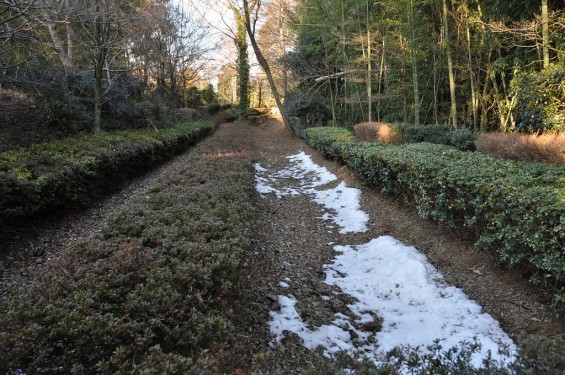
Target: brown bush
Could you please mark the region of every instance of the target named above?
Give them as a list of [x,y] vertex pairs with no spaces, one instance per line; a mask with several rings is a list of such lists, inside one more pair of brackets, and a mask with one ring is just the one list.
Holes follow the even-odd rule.
[[393,130],[390,124],[381,122],[364,122],[366,123],[361,123],[354,126],[355,132],[358,138],[364,141],[372,142],[387,143],[393,143],[394,138],[393,135]]
[[515,133],[487,133],[479,136],[476,142],[477,151],[501,159],[506,159],[532,161],[536,161],[560,165],[565,165],[565,133],[561,133],[542,135],[527,135]]

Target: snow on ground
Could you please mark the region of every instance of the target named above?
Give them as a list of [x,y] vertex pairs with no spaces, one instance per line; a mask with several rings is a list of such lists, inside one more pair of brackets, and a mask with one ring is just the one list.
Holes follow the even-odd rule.
[[[259,164],[255,164],[256,175],[255,179],[257,191],[261,194],[275,193],[277,197],[294,196],[302,194],[310,195],[315,202],[326,208],[321,218],[326,221],[332,221],[340,227],[339,233],[365,232],[367,229],[368,215],[360,209],[360,190],[348,187],[343,182],[333,189],[318,190],[317,188],[337,180],[337,177],[325,168],[314,163],[309,155],[301,152],[296,155],[287,157],[291,164],[288,168],[278,171],[270,171]],[[290,180],[298,184],[297,186],[287,185]]]
[[[416,248],[405,245],[390,236],[382,236],[361,245],[332,246],[337,254],[332,263],[326,266],[326,283],[340,288],[343,293],[353,297],[358,301],[348,306],[355,317],[355,321],[341,313],[337,313],[331,324],[314,327],[303,321],[295,307],[298,301],[291,296],[278,295],[281,312],[271,311],[269,326],[275,342],[282,340],[286,331],[295,333],[301,338],[305,347],[312,349],[323,347],[325,355],[330,356],[340,351],[363,355],[378,363],[386,352],[398,346],[420,346],[421,350],[432,345],[437,338],[445,350],[463,343],[476,341],[481,344],[481,351],[474,355],[473,364],[478,367],[490,351],[493,359],[506,359],[498,354],[500,348],[507,347],[513,354],[517,350],[512,341],[491,316],[482,312],[481,306],[471,300],[459,289],[446,283],[441,275]],[[274,193],[279,197],[302,194],[310,195],[313,201],[328,209],[321,218],[332,221],[340,227],[340,233],[365,232],[367,228],[368,215],[360,209],[360,190],[350,188],[343,182],[333,189],[319,190],[315,188],[338,179],[325,168],[315,164],[309,156],[302,152],[288,158],[292,166],[281,171],[269,171],[256,163],[257,190],[262,194]],[[364,332],[361,327],[374,319],[370,311],[383,319],[381,332]],[[290,180],[296,180],[298,186],[289,185]],[[281,281],[280,286],[286,288],[289,284]],[[324,301],[330,297],[323,296]]]
[[502,330],[498,322],[489,315],[482,312],[482,307],[467,297],[462,290],[446,284],[441,275],[416,248],[405,245],[390,236],[383,236],[372,240],[368,243],[356,246],[334,246],[338,254],[332,264],[326,266],[326,284],[338,286],[344,293],[353,297],[359,301],[348,306],[359,320],[373,319],[367,311],[375,311],[383,320],[382,330],[375,336],[379,344],[377,352],[383,354],[395,347],[409,344],[413,346],[430,346],[434,339],[441,339],[440,344],[446,349],[456,346],[463,341],[472,342],[475,337],[482,348],[473,358],[473,364],[478,368],[490,350],[494,358],[498,358],[499,344],[507,345],[514,353],[516,349],[511,339]]

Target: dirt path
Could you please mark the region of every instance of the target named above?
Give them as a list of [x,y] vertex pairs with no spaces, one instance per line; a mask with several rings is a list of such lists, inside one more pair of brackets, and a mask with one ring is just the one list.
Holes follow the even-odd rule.
[[[240,289],[239,327],[245,327],[236,341],[239,345],[232,355],[242,360],[258,353],[272,353],[269,344],[272,340],[268,330],[269,312],[279,310],[276,296],[282,294],[294,296],[299,301],[296,307],[303,319],[314,325],[328,324],[333,318],[335,313],[347,311],[346,304],[350,302],[341,294],[329,301],[322,300],[322,296],[332,295],[332,289],[323,282],[325,275],[323,265],[328,264],[335,254],[329,243],[346,244],[360,244],[382,235],[390,235],[426,254],[432,264],[444,274],[447,282],[461,288],[490,314],[501,323],[504,330],[516,340],[521,333],[537,333],[551,336],[565,334],[565,326],[560,315],[550,309],[536,290],[519,275],[500,266],[494,257],[474,250],[471,243],[463,241],[451,231],[418,217],[415,211],[363,185],[348,167],[321,158],[316,151],[297,138],[290,137],[282,124],[275,120],[269,120],[253,127],[256,147],[256,161],[265,168],[279,170],[289,166],[286,157],[302,150],[311,155],[316,163],[327,168],[350,186],[362,190],[362,209],[371,216],[367,233],[343,235],[329,232],[323,221],[315,218],[320,216],[320,207],[305,196],[278,198],[272,193],[259,200],[258,214],[257,243],[254,255],[249,261]],[[297,337],[291,335],[285,338],[275,355],[279,358],[268,364],[285,363],[285,369],[293,368],[297,374],[315,370],[320,364],[313,363]],[[280,284],[286,280],[290,280],[288,289]]]

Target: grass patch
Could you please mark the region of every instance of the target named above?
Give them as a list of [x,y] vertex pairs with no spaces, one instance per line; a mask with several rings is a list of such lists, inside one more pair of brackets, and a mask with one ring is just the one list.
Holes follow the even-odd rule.
[[215,369],[207,354],[222,349],[231,329],[230,300],[234,283],[239,276],[240,263],[249,247],[254,220],[254,173],[250,157],[250,132],[244,124],[234,124],[215,139],[214,146],[200,146],[169,167],[158,183],[144,193],[132,199],[124,209],[111,217],[102,232],[93,239],[66,249],[59,258],[38,274],[34,283],[15,292],[0,303],[0,372],[21,368],[27,373],[69,374],[122,373],[142,374],[167,373],[214,373]]

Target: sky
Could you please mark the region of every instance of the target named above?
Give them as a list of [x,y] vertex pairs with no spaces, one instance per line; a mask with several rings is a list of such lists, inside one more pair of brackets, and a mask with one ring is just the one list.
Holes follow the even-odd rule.
[[[236,52],[234,44],[230,37],[235,23],[232,11],[226,6],[223,0],[218,1],[208,0],[174,0],[177,4],[181,4],[187,9],[191,6],[196,7],[196,13],[209,25],[209,37],[207,41],[212,49],[208,54],[207,58],[209,59],[212,72],[210,79],[213,85],[217,86],[217,78],[216,76],[223,65],[236,62]],[[248,49],[251,68],[251,75],[256,74],[259,70],[255,57],[251,48]]]
[[[336,287],[344,294],[351,296],[356,301],[347,306],[349,310],[336,313],[333,320],[324,325],[316,326],[303,319],[296,308],[300,302],[286,291],[293,282],[288,276],[279,281],[280,292],[278,296],[279,310],[270,312],[271,319],[268,324],[273,338],[271,344],[275,347],[290,331],[298,336],[305,347],[312,350],[322,346],[324,355],[331,357],[341,350],[353,355],[364,356],[376,363],[380,362],[388,351],[399,346],[420,346],[422,352],[437,339],[444,349],[459,347],[461,342],[472,342],[476,339],[483,347],[472,358],[474,367],[478,367],[490,351],[494,358],[504,362],[509,358],[497,354],[500,348],[507,347],[513,356],[517,351],[515,344],[501,328],[498,322],[485,312],[460,289],[448,284],[441,273],[415,247],[405,244],[390,236],[380,236],[362,244],[319,244],[333,248],[335,255],[333,261],[325,266],[325,283]],[[337,230],[341,233],[364,233],[368,228],[369,216],[363,211],[360,203],[361,191],[348,186],[325,168],[314,163],[309,155],[302,152],[288,157],[290,166],[280,171],[256,164],[256,189],[263,196],[273,193],[276,197],[307,195],[326,211],[319,219],[325,221],[328,230]],[[364,324],[373,322],[375,314],[383,319],[381,331],[377,332],[363,330]],[[319,295],[320,300],[327,301],[336,296]],[[290,184],[291,179],[300,184]]]

